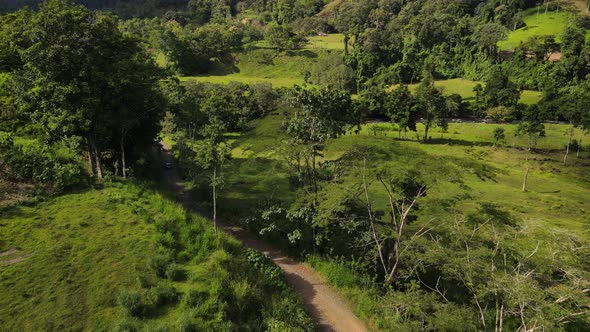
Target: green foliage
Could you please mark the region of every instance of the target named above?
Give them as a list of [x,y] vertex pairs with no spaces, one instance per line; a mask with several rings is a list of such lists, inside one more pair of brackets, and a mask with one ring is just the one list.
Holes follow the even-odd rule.
[[287,131],[294,139],[294,141],[300,144],[311,144],[316,148],[330,138],[334,138],[344,134],[346,126],[357,123],[356,115],[350,95],[343,91],[329,88],[319,89],[308,89],[296,87],[292,90],[292,104],[299,108],[288,122],[287,127]]
[[0,131],[0,177],[6,180],[25,183],[29,183],[52,192],[56,193],[72,187],[78,184],[82,181],[82,168],[79,160],[76,156],[75,149],[68,146],[68,142],[64,141],[51,147],[36,141],[30,141],[26,143],[16,143],[13,135]]
[[151,268],[155,273],[157,275],[160,277],[164,277],[166,276],[166,272],[171,264],[172,258],[168,255],[160,254],[158,255],[150,256],[149,265]]
[[129,316],[138,317],[145,314],[146,307],[142,302],[142,297],[140,293],[136,291],[124,290],[119,293],[117,300],[118,304],[122,307]]
[[[297,111],[288,109],[283,114],[274,114],[254,122],[254,129],[235,137],[234,162],[227,169],[227,188],[219,199],[225,206],[222,215],[229,220],[245,221],[252,230],[298,254],[316,252],[323,257],[322,263],[311,263],[349,299],[358,316],[382,330],[453,330],[453,325],[462,330],[483,329],[474,293],[484,311],[486,326],[494,328],[496,301],[505,300],[505,328],[519,329],[518,301],[526,299],[525,321],[527,325],[535,323],[558,329],[572,330],[584,324],[584,317],[563,325],[556,323],[567,312],[577,312],[573,304],[554,306],[556,288],[580,296],[580,288],[550,275],[555,269],[550,253],[564,243],[575,242],[582,246],[588,241],[583,232],[586,212],[580,210],[587,191],[583,166],[562,167],[559,155],[550,149],[562,149],[568,138],[563,135],[566,125],[546,124],[547,139],[540,141],[538,147],[544,149],[543,156],[518,148],[528,146],[528,137],[513,137],[518,124],[449,123],[447,139],[434,139],[428,144],[420,144],[413,135],[406,140],[396,140],[398,128],[384,123],[373,123],[363,126],[358,133],[348,130],[345,135],[327,141],[318,159],[318,204],[311,210],[314,191],[292,183],[290,175],[297,170],[297,164],[286,151],[296,151],[283,130],[284,120]],[[366,222],[367,208],[360,188],[362,162],[350,163],[348,156],[352,149],[367,153],[369,193],[380,231],[391,224],[388,196],[375,176],[383,169],[396,176],[410,170],[418,171],[431,185],[409,220],[406,240],[423,227],[428,233],[405,243],[397,281],[389,287],[382,287],[383,276],[369,226]],[[526,158],[531,168],[530,183],[536,189],[523,195],[520,189],[522,181],[522,163]],[[563,248],[560,253],[568,262],[581,268],[579,255]],[[495,141],[494,130],[499,127],[504,130],[505,148],[491,148]],[[522,273],[535,269],[531,282],[513,272],[520,260]],[[415,128],[420,135],[424,132],[424,124],[418,123]],[[537,241],[541,241],[537,252],[528,260],[522,261],[536,249]],[[492,275],[490,265],[493,257],[497,274]],[[393,186],[401,191],[403,181]],[[497,239],[501,245],[494,257]],[[387,252],[395,256],[391,244]],[[303,157],[298,163],[306,168]],[[374,136],[372,127],[380,128]],[[433,128],[434,133],[442,132],[440,128]]]
[[176,22],[172,21],[164,24],[160,27],[154,30],[151,34],[162,35],[155,46],[162,50],[168,59],[170,67],[179,74],[184,75],[188,75],[208,72],[213,68],[215,63],[212,59],[216,59],[221,62],[227,62],[230,56],[230,52],[239,48],[242,46],[243,32],[239,27],[233,25],[219,24],[210,24],[195,28],[191,26],[182,27]]
[[167,278],[172,281],[182,281],[185,277],[186,272],[178,265],[176,264],[170,264],[167,268],[165,273]]
[[449,109],[441,90],[437,89],[434,85],[434,83],[428,80],[424,80],[418,87],[416,93],[416,98],[415,111],[424,118],[425,128],[423,139],[425,141],[431,138],[428,135],[430,127],[434,125],[446,130],[448,127],[446,120],[449,116]]
[[154,305],[159,306],[174,303],[178,300],[179,296],[178,292],[173,286],[167,285],[159,285],[150,289],[149,294],[150,299]]
[[40,127],[47,141],[54,142],[66,137],[84,138],[84,144],[80,144],[81,150],[86,150],[92,162],[92,172],[103,178],[104,152],[110,155],[110,166],[126,171],[129,163],[136,160],[151,147],[159,129],[159,119],[164,103],[158,88],[158,82],[162,75],[155,65],[143,51],[135,38],[123,34],[118,28],[118,21],[114,16],[92,12],[85,8],[60,0],[49,0],[41,5],[38,12],[31,13],[28,20],[9,20],[8,28],[22,33],[22,43],[17,39],[10,40],[17,49],[19,64],[11,67],[12,75],[10,94],[19,114],[26,116],[27,120]]
[[490,55],[496,55],[497,50],[496,46],[498,42],[505,39],[507,34],[507,29],[500,24],[496,23],[487,23],[478,27],[476,31],[473,36],[473,40],[477,42],[478,46],[486,51]]
[[499,127],[495,129],[494,130],[494,136],[495,144],[496,144],[500,143],[498,142],[505,139],[506,138],[505,134],[505,130],[506,129]]
[[305,38],[294,33],[285,25],[271,24],[266,28],[265,38],[270,46],[280,51],[289,50],[293,50],[301,48],[307,41]]
[[[0,252],[5,252],[11,248],[19,248],[16,254],[17,262],[3,265],[0,289],[3,295],[0,302],[5,310],[0,311],[0,324],[8,329],[30,328],[34,330],[46,330],[55,327],[101,330],[148,330],[177,329],[180,325],[198,330],[232,330],[238,327],[256,329],[262,325],[266,327],[278,321],[291,330],[311,331],[311,322],[295,295],[286,287],[281,275],[276,275],[273,282],[267,281],[265,270],[272,270],[272,264],[261,269],[248,261],[251,254],[242,253],[239,243],[224,235],[215,235],[209,221],[189,214],[173,201],[144,185],[112,183],[102,189],[64,195],[30,207],[11,208],[0,212],[0,220],[10,226],[0,228]],[[162,247],[155,242],[156,234],[170,231],[181,245],[183,252]],[[185,270],[190,277],[177,281],[164,281],[166,268],[171,266]],[[165,272],[160,278],[148,267],[158,260],[156,266]],[[147,281],[137,290],[137,270]],[[38,313],[33,318],[27,314],[34,311]],[[181,263],[181,256],[189,257]],[[246,282],[247,287],[237,285]],[[30,301],[33,293],[36,300]],[[38,288],[44,291],[31,291]]]
[[355,86],[355,77],[354,72],[344,61],[341,55],[337,54],[330,54],[321,57],[312,67],[308,81],[313,84],[330,87],[340,90],[352,91]]
[[206,300],[208,295],[206,292],[205,292],[192,289],[186,292],[183,299],[184,304],[189,307],[196,307]]
[[257,269],[264,277],[264,284],[268,287],[274,289],[287,289],[287,285],[284,280],[284,276],[282,271],[279,267],[274,264],[270,258],[259,252],[251,249],[248,249],[246,253],[247,258],[249,263]]
[[499,68],[495,68],[492,72],[486,83],[483,93],[485,100],[486,107],[494,107],[501,106],[512,107],[516,106],[520,97],[520,93],[514,84],[510,79],[507,73]]

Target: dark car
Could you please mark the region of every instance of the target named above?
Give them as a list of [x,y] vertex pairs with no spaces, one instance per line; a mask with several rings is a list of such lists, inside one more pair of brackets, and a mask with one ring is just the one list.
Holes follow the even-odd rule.
[[172,163],[165,163],[164,169],[165,168],[166,170],[170,170],[174,168],[173,167]]

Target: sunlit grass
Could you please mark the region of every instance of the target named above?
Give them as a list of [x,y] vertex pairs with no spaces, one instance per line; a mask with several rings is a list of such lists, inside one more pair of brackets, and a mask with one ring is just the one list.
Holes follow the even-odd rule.
[[[478,83],[485,87],[485,83],[483,82],[467,80],[462,78],[455,78],[457,79],[439,80],[435,82],[435,86],[441,88],[445,95],[458,94],[465,100],[472,100],[475,96],[474,88]],[[538,103],[541,99],[542,93],[538,91],[524,90],[521,94],[520,102],[529,105]],[[417,89],[418,85],[417,83],[408,85],[409,89],[414,92]],[[390,89],[395,89],[398,85],[393,85]]]
[[317,36],[307,37],[309,41],[305,48],[308,49],[315,50],[319,49],[326,50],[344,51],[344,34],[330,34],[326,36]]
[[539,6],[523,12],[523,20],[526,26],[509,33],[507,39],[499,42],[498,45],[502,50],[513,50],[523,42],[534,36],[545,35],[551,35],[556,37],[556,41],[559,42],[566,27],[572,22],[573,14],[570,12],[563,10],[556,12],[547,12],[546,14],[543,6]]
[[[583,165],[588,164],[588,153],[582,153],[583,159],[576,159],[575,152],[569,156],[569,166],[563,167],[562,160],[567,138],[565,134],[567,126],[558,124],[546,124],[546,137],[539,140],[537,146],[538,152],[526,152],[527,138],[514,136],[517,124],[450,123],[447,134],[434,127],[430,133],[433,141],[427,145],[421,142],[423,126],[419,124],[418,133],[408,132],[408,140],[399,140],[400,135],[396,128],[387,123],[376,123],[363,126],[362,130],[357,134],[352,131],[338,139],[330,141],[323,153],[325,160],[335,160],[341,157],[354,146],[371,146],[384,149],[403,158],[394,157],[390,160],[376,160],[377,165],[392,167],[407,158],[408,153],[417,157],[425,166],[434,163],[449,163],[457,165],[464,172],[463,177],[473,197],[458,201],[456,205],[472,209],[478,201],[489,201],[501,204],[517,215],[550,229],[557,227],[566,227],[570,229],[583,229],[585,215],[579,207],[586,205],[590,206],[590,176]],[[235,158],[227,170],[228,180],[223,196],[227,198],[228,218],[241,219],[258,200],[272,193],[273,197],[288,201],[292,198],[284,156],[289,147],[288,139],[280,128],[285,118],[281,115],[272,115],[256,122],[254,129],[235,140],[233,153]],[[431,199],[459,195],[462,189],[452,186],[432,190]],[[530,192],[525,194],[521,191],[523,171],[526,165],[531,166]],[[493,130],[500,126],[506,130],[506,139],[501,141],[498,147],[494,147]],[[590,134],[583,135],[578,129],[576,137],[590,143]],[[376,193],[376,200],[386,202],[383,195]],[[489,179],[481,178],[482,174],[490,175]]]

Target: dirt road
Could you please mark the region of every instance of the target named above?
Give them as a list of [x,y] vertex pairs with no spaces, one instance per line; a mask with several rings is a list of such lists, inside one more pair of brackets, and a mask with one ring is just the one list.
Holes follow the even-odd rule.
[[[219,228],[238,239],[246,246],[262,252],[268,256],[284,271],[287,281],[301,297],[316,325],[317,331],[344,331],[348,332],[367,331],[364,325],[353,313],[348,305],[330,286],[325,283],[320,275],[309,267],[286,256],[281,251],[266,243],[239,227],[226,224],[218,221]],[[190,210],[203,215],[207,215],[200,210],[198,205],[184,189],[177,172],[173,166],[173,169],[165,171],[165,179],[171,189],[177,193],[180,201]],[[174,165],[174,161],[167,149],[163,152],[165,162]]]

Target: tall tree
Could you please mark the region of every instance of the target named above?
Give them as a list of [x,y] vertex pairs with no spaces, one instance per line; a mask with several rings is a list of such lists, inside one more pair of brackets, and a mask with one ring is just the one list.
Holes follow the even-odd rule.
[[[100,179],[104,173],[104,152],[110,150],[127,155],[121,159],[123,164],[129,153],[125,150],[132,147],[138,150],[152,144],[159,130],[159,119],[163,106],[160,97],[158,81],[162,77],[154,62],[143,52],[137,40],[120,32],[118,28],[118,21],[112,16],[92,12],[81,6],[70,5],[67,1],[51,0],[43,3],[27,24],[24,32],[31,43],[19,49],[20,58],[23,65],[14,70],[12,92],[20,111],[26,114],[43,128],[49,141],[55,141],[63,137],[78,136],[85,140],[90,168]],[[134,138],[133,144],[126,140],[132,131]]]
[[580,128],[584,131],[590,128],[590,111],[588,108],[588,104],[590,101],[590,83],[586,81],[581,84],[567,89],[562,97],[557,99],[559,105],[560,115],[569,123],[569,127],[566,132],[568,139],[563,160],[564,165],[566,165],[571,146],[575,133],[575,128]]
[[358,124],[358,117],[349,93],[339,90],[328,88],[317,89],[313,88],[309,89],[296,87],[291,92],[291,101],[296,108],[286,125],[287,132],[291,137],[294,143],[307,146],[311,160],[311,169],[309,173],[314,187],[314,191],[317,191],[316,175],[317,157],[319,156],[324,144],[328,139],[337,137],[344,134],[347,126],[354,124]]
[[425,78],[419,85],[416,92],[416,104],[415,108],[422,117],[424,126],[425,127],[424,132],[423,141],[427,141],[430,128],[436,125],[444,129],[448,126],[447,122],[448,112],[445,96],[444,98],[442,91],[434,86],[434,81]]
[[528,145],[528,149],[529,151],[536,147],[539,139],[545,137],[545,127],[543,123],[543,119],[542,115],[539,111],[538,105],[532,105],[526,109],[522,120],[519,124],[514,135],[519,136],[527,136]]
[[404,138],[407,138],[407,130],[416,131],[416,125],[419,118],[419,114],[415,106],[416,102],[415,98],[410,91],[407,85],[402,84],[386,96],[385,107],[390,120],[398,125],[400,138],[402,130],[404,133]]

